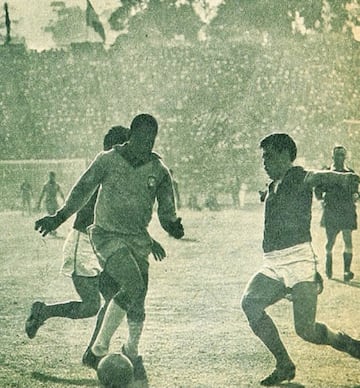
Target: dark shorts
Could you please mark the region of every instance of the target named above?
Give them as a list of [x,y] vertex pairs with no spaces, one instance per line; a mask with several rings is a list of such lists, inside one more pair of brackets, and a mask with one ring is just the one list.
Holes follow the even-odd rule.
[[135,321],[143,321],[145,318],[144,304],[148,286],[148,257],[151,251],[151,240],[146,236],[134,236],[124,235],[112,232],[108,232],[97,226],[93,226],[89,228],[90,238],[95,252],[103,269],[103,273],[100,278],[100,289],[105,299],[113,297],[116,303],[127,312],[128,318]]
[[321,226],[327,228],[325,229],[335,231],[350,230],[357,230],[357,218],[356,209],[351,207],[345,208],[340,206],[334,209],[325,207],[323,213],[321,221]]

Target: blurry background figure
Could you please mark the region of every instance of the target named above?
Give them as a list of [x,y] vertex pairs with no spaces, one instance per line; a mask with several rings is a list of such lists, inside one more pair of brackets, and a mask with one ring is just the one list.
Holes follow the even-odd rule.
[[189,196],[188,206],[190,210],[202,211],[200,210],[202,210],[199,204],[198,203],[197,195],[193,193],[192,192]]
[[233,207],[237,209],[240,207],[239,196],[240,184],[240,180],[238,176],[236,176],[231,178],[230,182],[231,198],[232,196]]
[[23,183],[22,183],[20,187],[22,204],[22,215],[26,215],[26,213],[30,216],[32,212],[31,209],[31,202],[33,195],[32,187],[26,178]]
[[218,211],[220,210],[220,206],[217,200],[217,197],[215,193],[213,192],[209,192],[204,204],[205,207],[212,211]]
[[[354,186],[350,190],[339,185],[333,185],[329,186],[320,186],[316,187],[315,192],[316,198],[322,201],[323,213],[321,221],[321,226],[325,227],[327,240],[326,247],[326,263],[325,265],[326,275],[330,280],[333,275],[333,250],[337,236],[341,231],[344,243],[343,260],[344,271],[343,278],[346,283],[354,278],[354,274],[351,269],[353,254],[352,231],[357,229],[357,220],[356,207],[355,203],[358,197],[358,186]],[[342,146],[334,146],[332,156],[333,162],[331,166],[327,168],[328,170],[345,173],[350,173],[355,171],[345,165],[346,155],[346,149]]]
[[176,204],[177,209],[180,209],[182,205],[181,204],[181,200],[180,196],[179,185],[177,181],[174,176],[174,173],[172,169],[169,170],[171,175],[173,186],[175,198]]
[[[59,207],[58,200],[57,202],[58,195],[65,201],[64,195],[60,186],[56,181],[56,175],[52,170],[49,174],[49,179],[44,185],[41,192],[37,207],[40,211],[42,201],[45,196],[45,205],[48,215],[54,215]],[[54,236],[57,234],[56,231],[52,231],[50,234]]]
[[248,188],[247,184],[245,183],[241,183],[239,193],[239,200],[240,208],[244,208],[246,201],[246,195]]

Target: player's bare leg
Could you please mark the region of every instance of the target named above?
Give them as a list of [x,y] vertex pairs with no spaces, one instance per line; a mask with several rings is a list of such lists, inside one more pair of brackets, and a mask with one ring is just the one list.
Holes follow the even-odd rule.
[[270,317],[265,311],[266,308],[280,300],[286,295],[286,289],[283,284],[266,276],[258,273],[250,282],[244,294],[242,301],[242,307],[248,319],[250,327],[253,331],[266,346],[276,359],[276,368],[270,375],[261,381],[261,385],[268,386],[276,385],[284,381],[291,381],[295,376],[295,366],[282,342],[278,331],[274,323]]
[[295,285],[292,290],[293,305],[295,329],[297,334],[303,339],[314,344],[329,345],[335,349],[346,353],[355,358],[360,359],[360,341],[352,338],[348,335],[340,331],[334,331],[324,324],[316,321],[317,293],[318,295],[316,282],[303,282]]

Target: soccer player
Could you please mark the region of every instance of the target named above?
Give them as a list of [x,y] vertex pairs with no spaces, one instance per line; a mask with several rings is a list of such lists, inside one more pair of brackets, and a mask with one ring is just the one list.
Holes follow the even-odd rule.
[[[97,189],[90,199],[77,214],[74,222],[72,231],[69,234],[64,245],[64,261],[61,272],[65,275],[71,276],[75,288],[82,301],[70,301],[62,303],[48,304],[38,301],[32,305],[31,312],[25,324],[25,330],[29,338],[34,338],[39,328],[44,324],[46,320],[52,317],[64,317],[72,319],[79,319],[91,317],[96,315],[100,307],[99,282],[99,274],[101,270],[98,260],[92,248],[87,232],[87,227],[93,223],[95,202],[96,202],[98,191]],[[116,144],[123,144],[128,138],[128,129],[121,126],[117,126],[111,128],[105,136],[103,143],[104,150],[109,150]],[[100,284],[103,288],[105,285],[104,279],[100,276]]]
[[[344,244],[343,260],[344,270],[343,278],[346,283],[354,278],[354,274],[351,270],[351,266],[353,254],[352,235],[352,231],[357,229],[357,218],[355,201],[357,200],[359,194],[355,191],[350,191],[339,185],[324,187],[319,187],[314,190],[317,198],[323,201],[323,212],[321,225],[325,227],[327,239],[326,248],[326,264],[325,268],[327,277],[331,279],[333,275],[333,249],[338,233],[342,232]],[[345,166],[346,150],[344,146],[335,146],[332,153],[333,163],[329,170],[346,173],[355,171]]]
[[282,133],[274,133],[261,140],[262,156],[265,170],[272,181],[268,188],[265,200],[265,214],[263,244],[264,260],[262,268],[252,277],[247,286],[242,299],[242,307],[247,317],[250,327],[276,359],[276,368],[270,375],[261,381],[261,386],[275,386],[286,380],[291,381],[295,376],[295,366],[281,340],[277,329],[271,317],[266,313],[265,309],[290,294],[293,305],[294,322],[296,333],[305,340],[312,343],[327,345],[360,359],[360,342],[341,332],[334,331],[322,323],[316,321],[316,312],[318,292],[316,258],[312,249],[310,229],[313,188],[319,185],[327,186],[335,184],[350,188],[359,182],[359,177],[352,173],[343,174],[331,171],[323,171],[315,172],[305,171],[302,167],[293,165],[297,152],[296,144],[289,135]]
[[116,146],[110,151],[100,153],[91,164],[72,189],[63,207],[53,216],[48,216],[36,221],[35,228],[44,236],[54,230],[84,205],[96,188],[101,185],[95,207],[94,223],[90,228],[90,238],[105,274],[112,282],[116,291],[107,308],[98,334],[93,344],[87,353],[84,362],[95,369],[99,362],[108,352],[111,339],[124,317],[127,316],[129,338],[122,351],[133,363],[135,380],[147,379],[141,356],[137,352],[145,318],[145,300],[148,284],[148,256],[151,251],[152,241],[148,233],[147,228],[152,216],[154,201],[158,202],[157,211],[160,223],[164,230],[177,239],[183,237],[184,231],[180,218],[176,215],[174,195],[170,173],[158,155],[152,151],[158,130],[158,124],[153,116],[146,114],[140,114],[134,118],[131,124],[129,142],[123,146]]
[[54,215],[59,207],[57,198],[59,194],[64,202],[65,198],[60,186],[56,181],[56,176],[55,172],[51,171],[49,173],[49,180],[44,185],[42,189],[38,203],[38,209],[40,209],[43,198],[45,197],[45,203],[46,209],[49,215]]
[[[56,181],[56,176],[55,172],[51,171],[49,173],[49,180],[44,185],[41,192],[37,207],[38,210],[40,210],[42,201],[45,196],[45,202],[46,210],[49,215],[54,215],[59,207],[58,200],[58,194],[64,202],[65,198],[60,186]],[[56,236],[58,232],[53,231],[49,234]]]
[[31,214],[31,200],[33,196],[32,186],[30,184],[26,178],[22,184],[21,184],[20,188],[22,203],[22,213],[24,216],[27,212],[30,216]]

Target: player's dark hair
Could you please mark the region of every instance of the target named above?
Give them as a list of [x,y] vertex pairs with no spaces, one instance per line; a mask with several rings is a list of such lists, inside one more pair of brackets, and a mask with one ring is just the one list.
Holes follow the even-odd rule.
[[120,126],[115,126],[111,127],[105,136],[103,142],[103,146],[104,150],[108,150],[112,148],[114,145],[118,144],[122,144],[126,142],[128,140],[129,136],[129,129],[119,125]]
[[148,114],[138,114],[132,121],[130,127],[130,135],[139,131],[141,131],[141,132],[145,130],[151,132],[155,137],[157,134],[158,128],[158,124],[155,118],[152,116]]
[[269,146],[275,149],[277,152],[288,151],[291,161],[295,161],[297,154],[297,147],[294,141],[288,134],[284,133],[274,133],[267,136],[261,140],[260,145],[261,149]]

